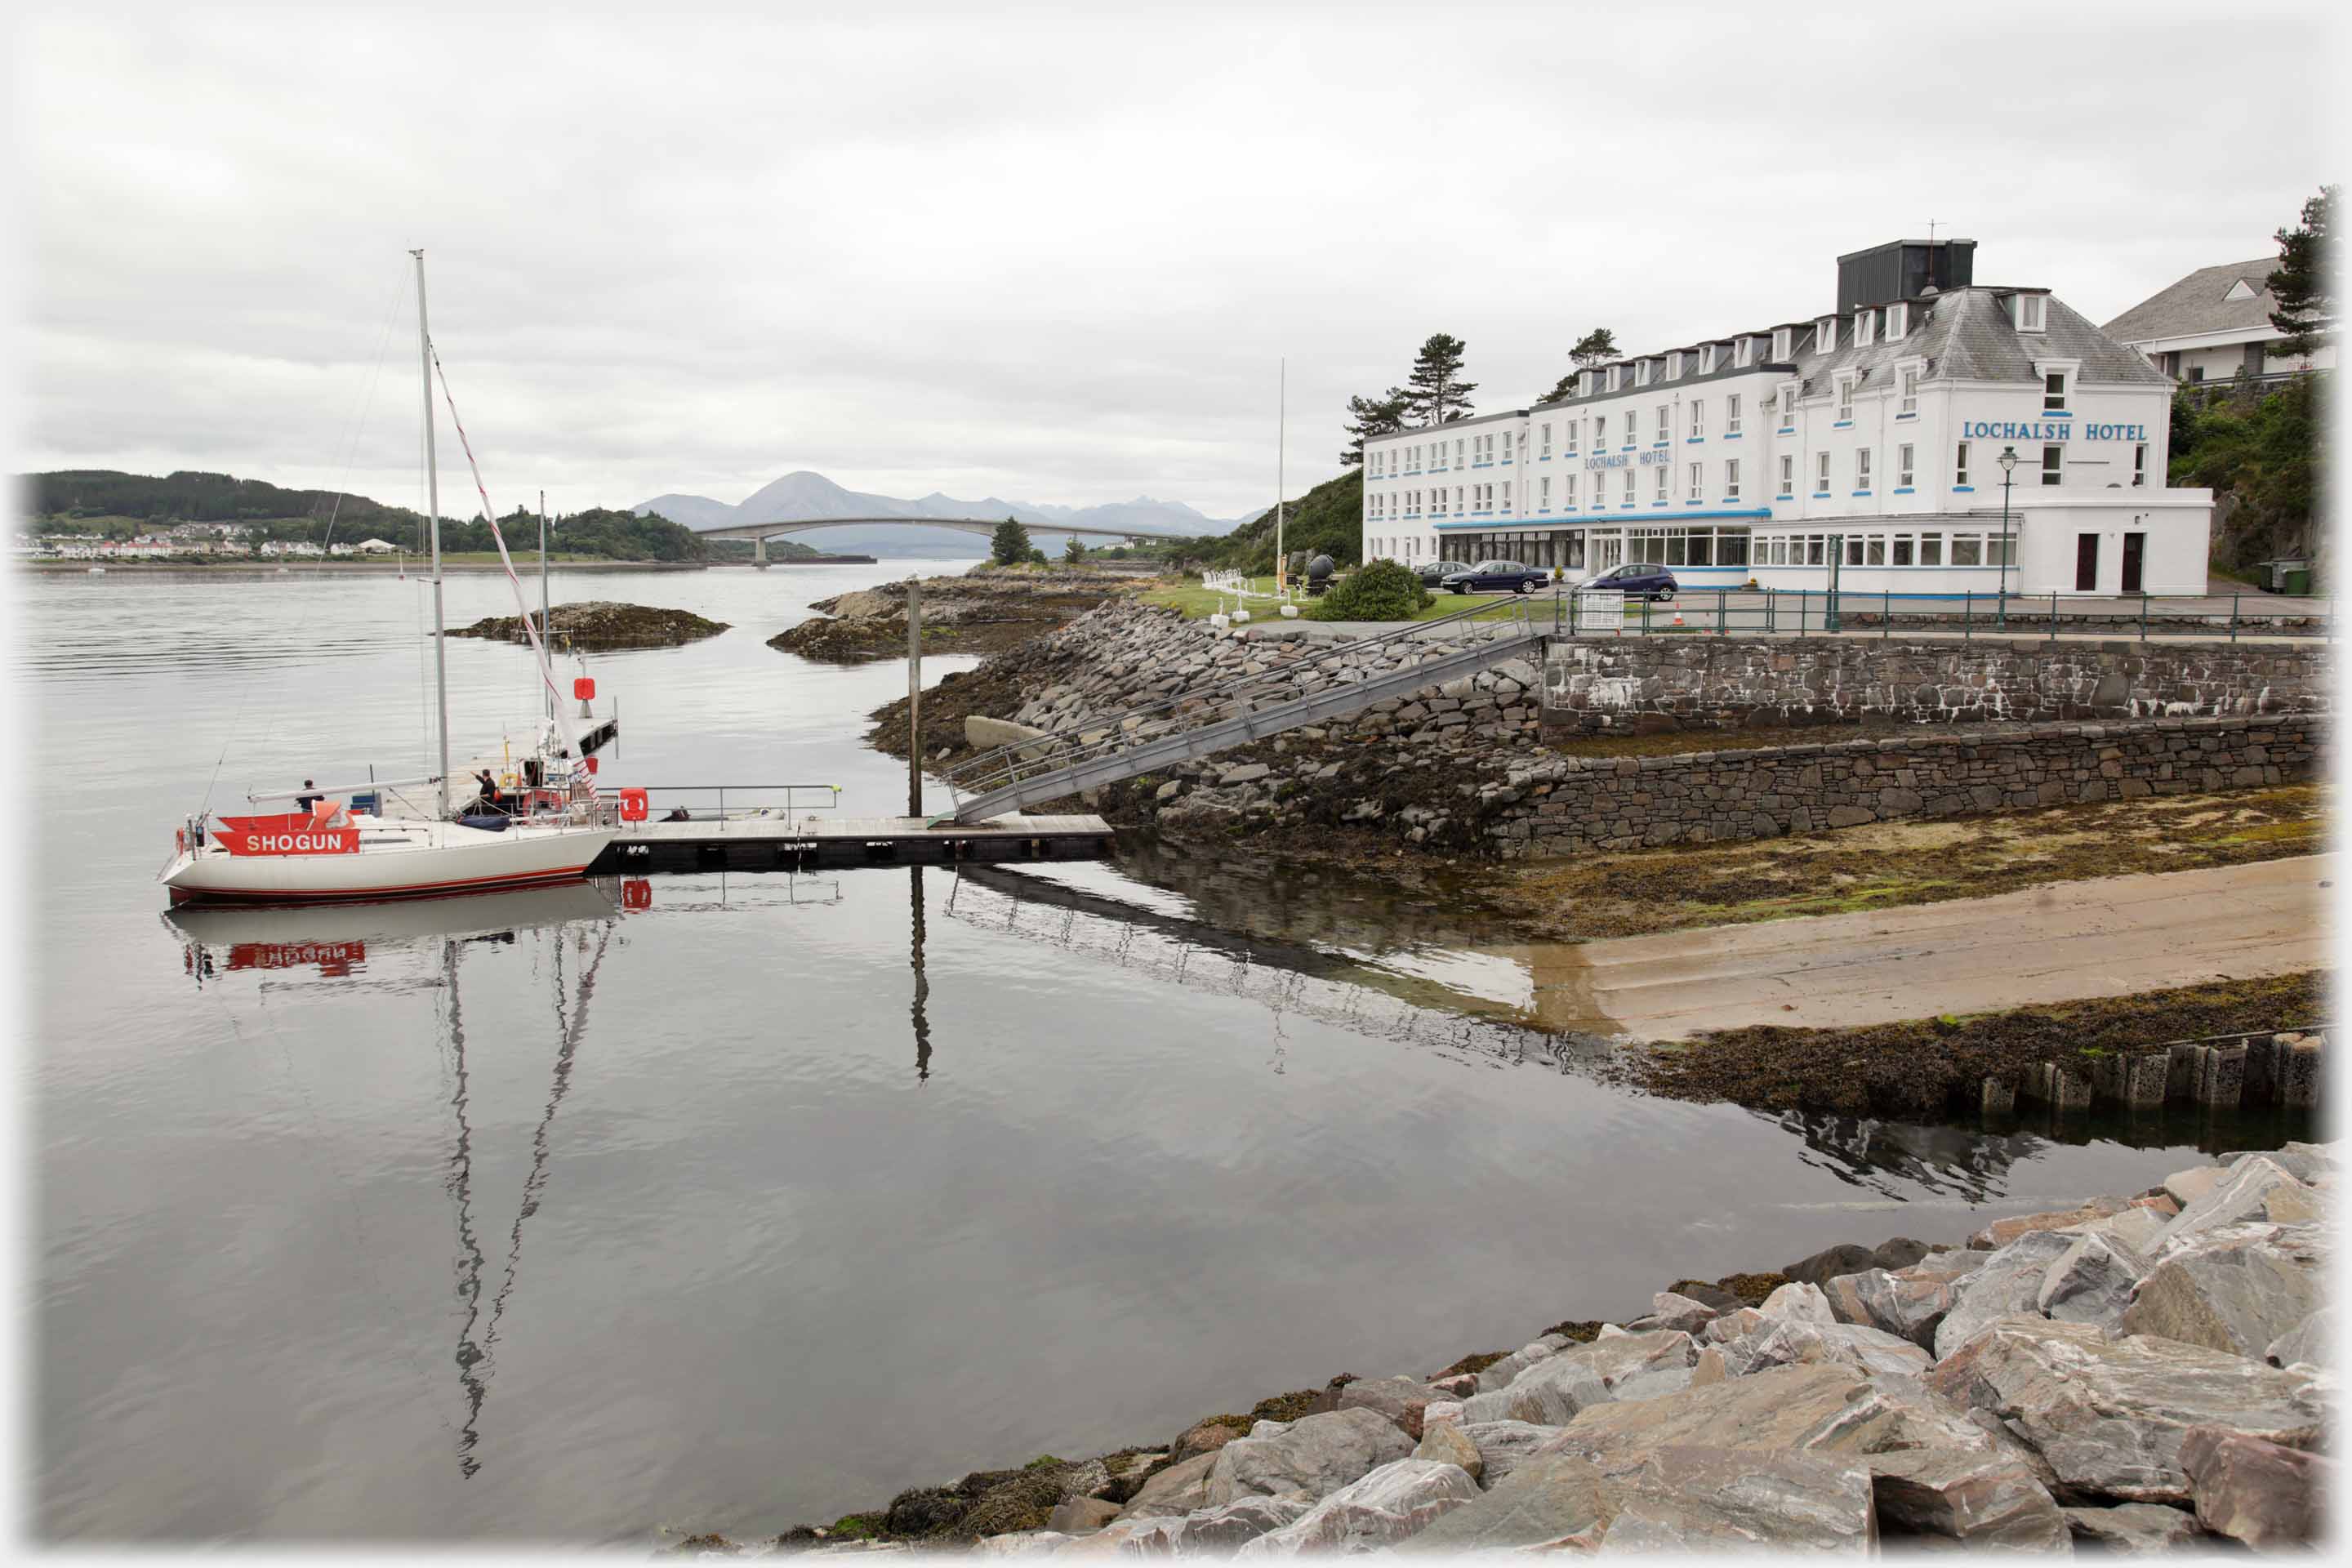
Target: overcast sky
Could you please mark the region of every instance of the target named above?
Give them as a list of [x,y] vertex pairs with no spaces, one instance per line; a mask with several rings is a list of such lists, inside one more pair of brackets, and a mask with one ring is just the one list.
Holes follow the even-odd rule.
[[[2320,182],[2342,178],[2326,102],[2342,95],[2341,58],[2315,7],[2060,5],[1839,9],[1756,0],[1736,5],[1345,7],[764,8],[730,16],[685,4],[513,17],[397,7],[128,13],[85,5],[18,23],[19,468],[204,468],[415,502],[418,398],[406,248],[426,247],[433,331],[501,511],[544,486],[558,510],[688,490],[731,501],[799,467],[863,489],[1084,504],[1150,493],[1229,517],[1269,504],[1276,486],[1276,360],[1288,356],[1290,490],[1336,473],[1345,398],[1402,382],[1418,342],[1438,329],[1465,337],[1481,410],[1524,405],[1564,372],[1569,344],[1596,324],[1635,351],[1802,316],[1832,302],[1835,254],[1927,230],[1977,238],[1979,280],[2042,284],[2103,321],[2196,267],[2262,255]],[[445,507],[470,510],[461,469],[445,466]]]

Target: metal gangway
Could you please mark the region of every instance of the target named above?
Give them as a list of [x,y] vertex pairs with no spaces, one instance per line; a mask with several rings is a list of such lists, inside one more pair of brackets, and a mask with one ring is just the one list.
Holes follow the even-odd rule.
[[[1260,672],[1000,746],[967,760],[943,774],[958,804],[952,820],[968,825],[1213,754],[1223,750],[1354,713],[1387,698],[1401,698],[1538,650],[1557,612],[1548,601],[1539,617],[1525,597],[1512,596],[1355,638],[1340,640]],[[1366,655],[1396,657],[1396,668],[1370,671],[1358,666]]]

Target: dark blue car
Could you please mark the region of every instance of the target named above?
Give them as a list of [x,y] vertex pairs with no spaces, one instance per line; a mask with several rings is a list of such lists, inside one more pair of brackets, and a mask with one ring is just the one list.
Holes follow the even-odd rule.
[[1523,593],[1531,592],[1548,583],[1549,574],[1547,570],[1511,561],[1491,560],[1477,563],[1466,570],[1448,574],[1440,579],[1441,584],[1447,592],[1460,594],[1498,590]]
[[1625,563],[1578,584],[1577,592],[1603,591],[1622,593],[1626,598],[1668,602],[1673,599],[1678,585],[1671,572],[1664,566],[1654,563]]

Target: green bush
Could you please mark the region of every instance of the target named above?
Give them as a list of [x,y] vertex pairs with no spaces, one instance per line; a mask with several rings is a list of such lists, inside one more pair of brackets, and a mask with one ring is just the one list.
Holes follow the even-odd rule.
[[1408,621],[1434,602],[1413,571],[1394,561],[1380,560],[1362,567],[1339,581],[1310,611],[1312,618],[1328,621]]

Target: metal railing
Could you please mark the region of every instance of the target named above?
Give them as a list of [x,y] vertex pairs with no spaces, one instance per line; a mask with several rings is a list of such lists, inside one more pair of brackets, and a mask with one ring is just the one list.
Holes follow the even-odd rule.
[[[723,834],[727,822],[770,819],[780,814],[788,816],[797,812],[837,809],[840,786],[832,784],[726,784],[701,785],[630,785],[648,795],[649,822],[683,821],[715,823]],[[599,797],[597,817],[602,826],[620,825],[618,789]],[[661,796],[716,797],[708,805],[677,804],[663,809]],[[802,805],[799,798],[803,795],[824,796],[819,804]],[[746,799],[762,795],[772,796],[780,792],[782,799]],[[735,804],[729,805],[731,791]]]
[[1566,591],[1552,597],[1551,634],[1559,637],[1622,635],[1876,636],[1890,638],[1895,630],[1939,637],[2038,636],[2052,641],[2063,634],[2153,642],[2164,638],[2238,641],[2242,635],[2334,641],[2336,616],[2333,597],[2302,599],[2287,605],[2268,595],[2103,596],[2089,599],[2052,595],[1994,594],[1899,595],[1890,591],[1736,589],[1684,590],[1668,602],[1626,602],[1621,625],[1612,617],[1580,616],[1581,595]]
[[1304,656],[1285,659],[1256,675],[1245,675],[981,752],[941,774],[956,798],[982,795],[1021,781],[1057,772],[1190,729],[1234,719],[1299,696],[1309,679],[1322,685],[1366,678],[1360,667],[1366,653],[1407,650],[1408,645],[1425,643],[1432,657],[1458,632],[1475,630],[1476,641],[1532,637],[1540,627],[1537,599],[1510,595],[1367,637],[1334,640]]

